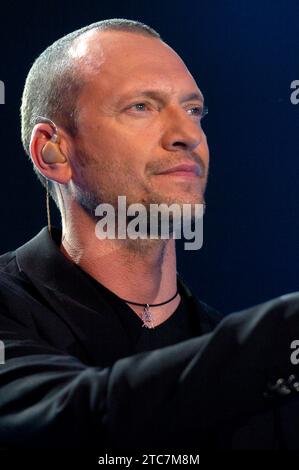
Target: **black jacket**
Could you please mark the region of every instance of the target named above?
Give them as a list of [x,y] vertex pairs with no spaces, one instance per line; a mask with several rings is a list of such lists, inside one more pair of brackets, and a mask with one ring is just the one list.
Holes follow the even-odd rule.
[[[299,293],[282,297],[224,319],[215,311],[196,299],[178,276],[180,288],[187,298],[202,334],[188,340],[153,351],[132,354],[127,335],[115,311],[99,294],[82,271],[66,259],[58,249],[60,231],[54,230],[55,244],[45,227],[36,237],[15,251],[0,256],[0,339],[5,343],[5,364],[0,365],[0,447],[26,447],[81,448],[86,447],[130,449],[197,449],[203,447],[227,448],[257,445],[263,447],[296,446],[297,406],[296,387],[288,386],[289,393],[283,394],[278,386],[266,398],[267,384],[297,372],[290,360],[290,344],[299,334]],[[290,408],[293,419],[290,427],[289,412]]]

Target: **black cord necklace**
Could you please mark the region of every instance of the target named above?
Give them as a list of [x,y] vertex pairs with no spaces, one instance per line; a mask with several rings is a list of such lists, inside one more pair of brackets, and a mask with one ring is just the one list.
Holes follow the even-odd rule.
[[143,327],[150,328],[154,328],[153,321],[152,312],[148,309],[151,307],[156,307],[164,305],[172,301],[178,294],[178,289],[177,289],[175,294],[169,299],[163,302],[156,304],[151,304],[145,303],[147,304],[134,302],[118,297],[125,302],[133,305],[142,306],[144,307],[142,314]]

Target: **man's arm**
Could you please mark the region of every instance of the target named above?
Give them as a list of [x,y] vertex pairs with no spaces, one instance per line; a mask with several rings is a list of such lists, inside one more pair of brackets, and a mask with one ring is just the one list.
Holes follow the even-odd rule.
[[150,352],[142,353],[119,360],[111,367],[102,369],[86,366],[78,360],[59,351],[36,339],[30,339],[29,330],[9,319],[7,312],[2,312],[0,316],[0,337],[5,345],[6,363],[0,366],[0,441],[2,446],[47,447],[75,447],[94,446],[110,448],[181,447],[198,444],[217,434],[217,430],[244,423],[250,416],[267,410],[272,404],[263,397],[267,381],[294,371],[290,361],[289,346],[299,328],[299,293],[271,301],[239,314],[232,315],[221,322],[213,333]]

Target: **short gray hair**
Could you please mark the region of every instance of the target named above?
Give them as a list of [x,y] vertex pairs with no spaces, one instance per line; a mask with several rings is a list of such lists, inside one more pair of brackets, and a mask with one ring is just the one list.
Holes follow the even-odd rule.
[[[30,158],[30,138],[37,116],[44,116],[64,128],[70,135],[75,136],[77,131],[76,120],[77,113],[76,104],[84,83],[77,71],[74,60],[70,56],[68,52],[74,41],[86,32],[93,30],[99,31],[110,30],[130,32],[161,39],[160,34],[150,27],[140,22],[126,19],[109,19],[94,23],[63,36],[43,51],[33,64],[27,76],[22,97],[21,112],[21,122],[22,142],[26,153]],[[58,207],[58,202],[55,191],[55,183],[49,181],[49,192]],[[38,178],[45,188],[47,179],[33,166]]]

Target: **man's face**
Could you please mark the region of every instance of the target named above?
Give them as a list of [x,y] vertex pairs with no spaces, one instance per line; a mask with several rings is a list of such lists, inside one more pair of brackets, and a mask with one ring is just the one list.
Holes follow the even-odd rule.
[[[116,207],[118,195],[126,196],[128,205],[132,203],[142,203],[147,206],[151,203],[182,204],[203,203],[208,171],[209,153],[205,135],[201,127],[201,115],[203,107],[203,99],[196,83],[183,62],[175,52],[160,40],[132,33],[109,31],[94,33],[79,41],[71,50],[73,57],[85,58],[88,53],[88,61],[83,61],[84,66],[80,69],[86,83],[77,103],[78,115],[78,133],[75,139],[76,154],[72,160],[73,175],[72,180],[78,202],[93,215],[95,207],[102,202],[110,203]],[[182,163],[196,164],[200,174],[190,173],[158,174]]]

